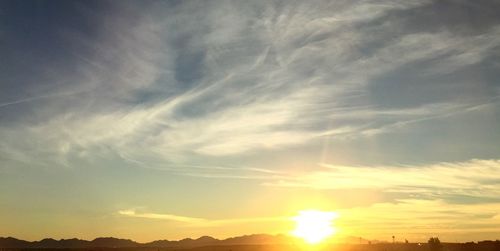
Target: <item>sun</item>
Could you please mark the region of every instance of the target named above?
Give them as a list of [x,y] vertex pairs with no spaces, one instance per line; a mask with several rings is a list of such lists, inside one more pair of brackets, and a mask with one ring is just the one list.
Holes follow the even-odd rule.
[[298,215],[292,218],[296,223],[296,228],[290,233],[295,236],[303,239],[307,242],[311,244],[316,244],[333,235],[337,231],[332,225],[332,221],[339,216],[336,212],[329,212],[314,210],[302,210],[304,211],[299,211]]

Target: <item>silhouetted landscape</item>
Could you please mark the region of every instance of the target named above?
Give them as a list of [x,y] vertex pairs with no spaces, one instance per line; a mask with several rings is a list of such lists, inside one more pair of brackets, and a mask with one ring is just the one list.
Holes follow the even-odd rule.
[[[97,238],[91,241],[78,239],[65,239],[57,240],[49,238],[31,242],[10,237],[0,237],[0,249],[5,250],[56,250],[95,251],[111,249],[125,251],[139,250],[144,251],[179,250],[214,251],[222,250],[229,251],[245,251],[302,250],[311,248],[325,250],[365,251],[495,251],[500,250],[500,240],[493,241],[489,240],[476,242],[458,243],[442,243],[431,237],[427,243],[395,243],[372,241],[352,237],[345,240],[347,243],[323,245],[319,247],[304,247],[299,244],[297,239],[288,236],[282,235],[254,234],[223,239],[217,239],[209,236],[205,236],[195,239],[188,238],[176,241],[164,240],[158,240],[146,243],[141,243],[128,239],[122,239],[110,237],[103,237]],[[361,240],[363,244],[354,243]]]

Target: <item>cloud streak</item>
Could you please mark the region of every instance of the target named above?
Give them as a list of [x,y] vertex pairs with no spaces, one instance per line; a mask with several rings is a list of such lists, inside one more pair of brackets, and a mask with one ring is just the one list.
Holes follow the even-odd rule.
[[203,218],[197,218],[182,216],[168,214],[146,213],[139,213],[134,210],[121,210],[117,213],[123,216],[140,218],[162,220],[174,221],[184,223],[188,223],[192,227],[213,227],[227,225],[241,224],[245,223],[266,222],[270,222],[289,221],[292,219],[289,217],[266,217],[244,218],[227,219],[215,220],[211,220]]
[[[414,9],[431,4],[428,0],[409,4],[396,1],[384,1],[379,4],[362,3],[353,5],[333,4],[324,10],[303,4],[297,6],[296,10],[260,4],[237,6],[228,5],[234,15],[228,15],[221,24],[219,10],[209,3],[207,13],[201,13],[193,3],[180,6],[180,10],[191,11],[205,21],[217,25],[218,29],[198,28],[196,21],[186,19],[182,12],[171,17],[152,12],[147,16],[140,15],[134,24],[124,18],[124,13],[129,13],[132,7],[125,3],[117,9],[117,14],[104,19],[103,33],[97,42],[81,39],[83,46],[94,52],[90,56],[76,53],[83,62],[79,67],[81,74],[64,78],[74,77],[77,88],[91,89],[90,100],[71,98],[73,104],[55,99],[54,95],[3,103],[2,107],[45,98],[51,106],[68,107],[62,111],[45,112],[43,120],[17,129],[5,128],[15,134],[31,136],[44,144],[45,148],[60,159],[68,158],[68,154],[78,156],[93,156],[85,152],[95,151],[106,145],[123,155],[147,162],[148,158],[158,158],[180,163],[194,154],[212,157],[250,154],[318,143],[322,136],[335,134],[336,138],[351,139],[393,132],[412,124],[431,119],[444,117],[484,104],[484,99],[459,101],[455,99],[425,102],[403,107],[385,107],[377,103],[379,98],[370,93],[378,85],[374,79],[393,73],[403,66],[425,61],[429,63],[419,70],[426,76],[437,76],[452,73],[471,65],[479,64],[488,58],[489,52],[500,43],[497,39],[498,27],[493,27],[484,34],[461,36],[452,30],[404,34],[387,41],[371,41],[369,32],[364,31],[365,22],[385,18],[392,13]],[[6,141],[4,147],[16,151],[25,152],[30,146]],[[179,33],[166,35],[169,30],[176,27],[175,19],[186,20]],[[183,78],[188,72],[204,72],[197,79]],[[398,24],[388,20],[382,28],[385,33]],[[200,62],[188,70],[183,66],[185,62]],[[75,41],[80,35],[68,32],[69,41]],[[382,44],[378,47],[369,48],[371,42]],[[255,12],[261,12],[263,16],[254,16]],[[247,22],[255,22],[255,26],[248,26]],[[177,41],[185,41],[183,47]]]
[[267,182],[263,185],[285,187],[303,187],[317,189],[357,189],[361,188],[376,189],[387,192],[401,193],[430,196],[436,198],[444,198],[451,195],[469,196],[483,198],[498,198],[500,189],[498,181],[500,181],[500,160],[479,160],[475,159],[466,162],[444,163],[438,163],[429,165],[417,166],[344,166],[324,164],[319,164],[326,169],[301,175],[293,175],[289,178],[273,182]]
[[122,210],[118,211],[119,216],[120,215],[131,217],[143,218],[152,219],[157,219],[175,221],[186,223],[197,224],[199,224],[206,221],[205,219],[189,217],[175,215],[167,214],[145,213],[137,213],[133,210]]

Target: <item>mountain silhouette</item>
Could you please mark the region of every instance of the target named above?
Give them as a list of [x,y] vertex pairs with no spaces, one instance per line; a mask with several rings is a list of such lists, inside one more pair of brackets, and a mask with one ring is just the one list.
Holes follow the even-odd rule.
[[[0,248],[18,248],[27,249],[31,248],[38,249],[66,249],[75,248],[79,249],[88,248],[92,248],[96,250],[107,248],[136,248],[140,247],[151,248],[173,248],[177,249],[192,248],[200,248],[210,246],[229,246],[233,247],[237,246],[258,245],[288,245],[293,244],[296,238],[284,235],[254,234],[228,238],[221,240],[208,236],[203,236],[196,239],[188,238],[180,240],[158,240],[146,243],[139,243],[129,239],[123,239],[111,237],[100,237],[90,241],[73,238],[56,240],[51,238],[46,238],[39,241],[35,241],[31,242],[10,237],[0,237]],[[500,250],[500,240],[494,241],[485,241],[462,243],[442,243],[450,250],[472,251],[483,250],[487,251]],[[374,240],[370,241],[359,237],[347,237],[339,242],[349,245],[368,244],[377,250],[385,249],[389,246],[400,245],[411,245],[406,247],[420,247],[420,244],[414,243],[412,244],[383,242]]]
[[137,247],[163,247],[186,248],[207,246],[216,245],[236,245],[259,244],[279,244],[286,243],[292,238],[281,235],[254,234],[230,238],[222,240],[217,239],[210,236],[203,236],[196,239],[188,238],[176,241],[170,240],[158,240],[146,243],[139,243],[129,239],[122,239],[111,237],[100,237],[91,241],[72,238],[74,239],[65,239],[57,240],[50,238],[43,239],[39,241],[35,241],[31,242],[10,237],[4,238],[0,236],[0,248],[114,248]]
[[95,247],[136,247],[142,245],[138,243],[129,239],[121,239],[110,237],[99,237],[101,238],[97,238],[90,242],[90,246]]
[[18,248],[23,248],[27,247],[32,243],[27,241],[21,240],[14,238],[10,237],[4,238],[5,237],[0,237],[0,247],[7,248],[5,247]]

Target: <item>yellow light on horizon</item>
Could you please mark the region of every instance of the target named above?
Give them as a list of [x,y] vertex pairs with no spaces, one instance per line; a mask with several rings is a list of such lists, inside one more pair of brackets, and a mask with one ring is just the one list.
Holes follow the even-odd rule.
[[336,230],[332,225],[333,220],[339,216],[336,212],[329,212],[314,210],[305,210],[301,211],[300,210],[298,215],[292,218],[296,223],[296,228],[290,233],[295,236],[303,239],[307,242],[311,244],[316,244],[320,242],[334,234]]

